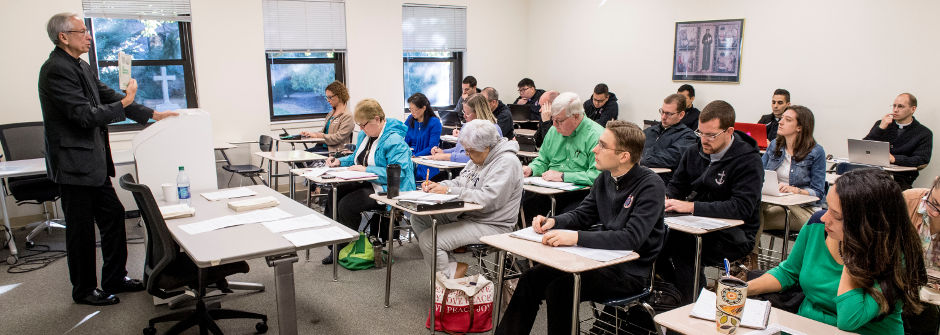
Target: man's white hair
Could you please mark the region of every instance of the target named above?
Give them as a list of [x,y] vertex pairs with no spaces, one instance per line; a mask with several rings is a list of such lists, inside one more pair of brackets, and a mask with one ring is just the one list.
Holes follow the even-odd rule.
[[59,42],[58,37],[60,33],[66,33],[73,28],[71,22],[71,18],[78,18],[78,15],[74,13],[59,13],[50,18],[47,24],[47,32],[48,36],[53,43],[53,44],[58,46]]
[[564,92],[557,96],[551,103],[551,115],[554,116],[558,115],[564,111],[567,118],[575,115],[583,115],[584,111],[582,101],[576,93],[570,92]]
[[495,124],[487,120],[480,119],[476,119],[465,124],[459,134],[459,141],[465,148],[479,152],[485,151],[486,149],[495,147],[499,142],[501,137],[497,131]]

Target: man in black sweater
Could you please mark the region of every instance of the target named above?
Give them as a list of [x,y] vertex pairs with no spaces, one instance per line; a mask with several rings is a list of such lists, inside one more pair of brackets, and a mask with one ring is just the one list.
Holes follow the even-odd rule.
[[[666,168],[675,171],[683,153],[689,147],[693,146],[697,139],[692,130],[680,122],[686,113],[682,107],[686,106],[685,96],[678,94],[673,94],[666,97],[660,110],[661,122],[657,124],[644,129],[646,139],[641,162],[643,166],[654,168]],[[659,174],[666,181],[670,181],[673,172]]]
[[[901,166],[918,167],[929,163],[932,152],[932,132],[913,117],[917,107],[917,99],[911,93],[902,93],[896,97],[892,106],[892,113],[887,114],[880,120],[875,122],[865,140],[881,141],[890,143],[890,163]],[[916,171],[892,172],[894,178],[903,190],[910,189],[920,172]]]
[[519,95],[514,102],[514,104],[527,106],[530,110],[530,114],[529,119],[534,121],[539,120],[540,109],[539,100],[541,96],[545,91],[541,89],[537,89],[533,80],[529,78],[524,78],[517,83]]
[[772,101],[772,113],[761,116],[758,122],[760,124],[765,124],[767,131],[767,139],[768,143],[777,138],[777,130],[779,125],[779,121],[783,114],[790,105],[790,93],[784,89],[777,89],[773,92]]
[[619,114],[619,108],[616,95],[610,91],[606,84],[602,83],[596,85],[593,91],[592,100],[584,102],[584,106],[585,115],[596,122],[601,126],[605,126],[608,121],[617,119]]
[[[697,144],[686,150],[666,190],[665,211],[708,217],[744,220],[744,225],[713,232],[703,235],[702,264],[718,265],[724,257],[732,261],[742,258],[752,251],[759,226],[759,208],[764,172],[760,155],[754,140],[742,132],[734,130],[735,113],[732,105],[720,100],[716,100],[708,104],[701,113],[699,127],[695,134],[700,138]],[[667,241],[664,255],[668,261],[660,262],[660,273],[666,281],[674,283],[683,297],[682,303],[691,303],[693,294],[695,254],[694,236],[673,230]],[[699,284],[704,285],[704,277],[700,270]]]
[[482,94],[487,98],[487,102],[492,112],[497,120],[497,124],[500,128],[503,136],[509,139],[514,139],[513,122],[511,112],[508,106],[499,100],[499,93],[492,87],[487,87],[483,89]]
[[[552,218],[538,216],[532,221],[533,230],[543,235],[542,244],[553,246],[578,246],[602,249],[633,250],[641,256],[637,260],[581,273],[582,283],[580,297],[582,301],[626,296],[638,293],[648,284],[651,268],[662,248],[665,231],[663,220],[664,185],[660,177],[648,169],[637,164],[643,151],[644,136],[639,127],[630,122],[613,120],[609,122],[594,149],[596,167],[603,171],[594,182],[589,194],[576,209]],[[571,274],[543,265],[538,265],[523,274],[495,334],[529,334],[542,300],[546,301],[548,317],[547,334],[569,334],[571,329],[572,290],[573,280]]]
[[697,130],[700,112],[693,104],[695,98],[695,90],[693,86],[688,84],[683,84],[678,88],[677,93],[684,96],[686,99],[685,114],[680,122],[692,130]]

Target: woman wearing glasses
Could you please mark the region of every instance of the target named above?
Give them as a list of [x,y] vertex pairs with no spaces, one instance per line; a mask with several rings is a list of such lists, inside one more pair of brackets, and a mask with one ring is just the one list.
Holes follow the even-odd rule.
[[[400,192],[416,190],[413,166],[411,159],[411,150],[404,140],[407,128],[401,121],[394,119],[386,119],[383,109],[375,99],[365,99],[356,104],[354,119],[362,131],[358,134],[356,153],[339,159],[332,157],[326,160],[329,167],[346,166],[351,171],[362,171],[376,174],[378,179],[365,183],[349,183],[337,188],[337,221],[354,230],[358,230],[362,212],[385,208],[369,197],[373,193],[387,192],[387,165],[398,164],[401,168]],[[322,260],[323,264],[332,264],[332,253]],[[327,205],[326,215],[331,216],[334,209]],[[375,235],[379,234],[378,227],[372,227],[371,234]]]
[[[493,124],[499,136],[503,138],[501,130],[496,123],[496,119],[489,108],[485,97],[481,94],[474,94],[464,102],[462,108],[463,114],[467,122],[479,119],[487,121]],[[436,146],[431,149],[431,159],[437,160],[459,162],[469,162],[470,158],[461,142],[459,140],[453,148],[445,149],[441,149]],[[458,136],[462,133],[462,129],[454,131],[454,136]]]
[[349,99],[349,95],[347,89],[344,84],[338,81],[334,81],[327,86],[325,90],[325,96],[332,109],[326,117],[325,125],[322,132],[312,132],[302,131],[300,134],[305,137],[323,139],[324,144],[319,144],[306,151],[321,151],[338,152],[343,150],[344,146],[351,142],[353,128],[354,128],[352,115],[347,112],[347,103]]

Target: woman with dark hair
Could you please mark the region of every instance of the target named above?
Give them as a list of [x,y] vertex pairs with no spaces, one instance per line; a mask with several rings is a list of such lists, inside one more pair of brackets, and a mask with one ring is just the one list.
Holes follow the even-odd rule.
[[[413,149],[413,156],[429,156],[432,148],[439,145],[442,128],[441,120],[435,115],[432,107],[427,97],[421,93],[416,93],[407,99],[409,106],[410,114],[405,122],[408,128],[405,139],[406,143]],[[438,173],[437,169],[420,166],[416,170],[416,177],[422,180],[432,177]]]
[[806,296],[799,308],[798,315],[836,326],[841,330],[871,334],[903,334],[902,309],[917,314],[923,309],[918,294],[919,288],[927,283],[922,249],[917,232],[911,222],[899,185],[883,170],[863,169],[846,173],[838,179],[827,196],[828,210],[817,212],[801,230],[793,249],[786,260],[763,275],[749,282],[748,296],[781,291],[799,284]]
[[[769,145],[762,158],[764,169],[776,172],[780,192],[809,195],[821,198],[818,202],[809,204],[788,206],[791,218],[791,231],[797,231],[812,214],[817,211],[825,196],[826,155],[823,147],[816,142],[813,135],[814,129],[814,116],[810,109],[804,106],[794,105],[787,108],[782,115],[778,125],[777,136]],[[761,204],[761,225],[763,230],[783,230],[785,218],[784,208],[776,205]]]
[[317,145],[307,151],[325,151],[335,152],[343,150],[345,145],[351,143],[354,125],[351,113],[347,112],[347,103],[349,99],[349,94],[344,84],[338,81],[334,81],[327,86],[325,90],[325,98],[333,109],[327,114],[325,124],[322,132],[312,132],[302,131],[300,134],[305,137],[318,138],[322,138],[325,145]]

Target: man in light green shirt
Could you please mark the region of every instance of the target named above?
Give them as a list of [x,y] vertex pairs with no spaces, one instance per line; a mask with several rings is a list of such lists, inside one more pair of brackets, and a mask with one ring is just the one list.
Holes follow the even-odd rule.
[[[585,117],[581,99],[575,93],[565,92],[556,97],[550,105],[542,105],[542,108],[550,108],[553,127],[549,130],[539,151],[539,155],[528,165],[523,167],[524,177],[540,177],[547,181],[562,181],[584,186],[592,185],[600,172],[596,168],[592,148],[596,146],[604,128],[592,120]],[[523,207],[527,223],[536,215],[548,213],[551,206],[549,198],[526,192],[523,199]],[[587,191],[580,190],[555,195],[556,205],[555,215],[560,214],[576,207],[586,197]]]

